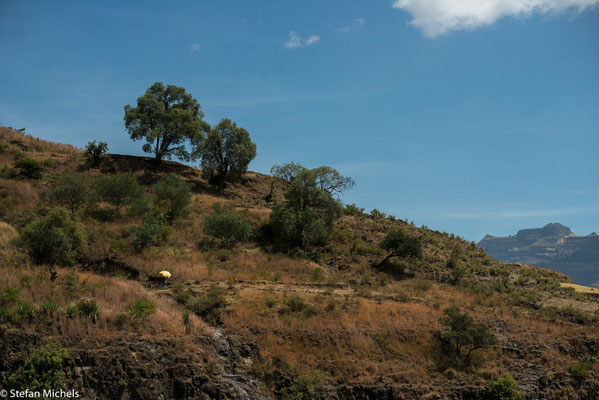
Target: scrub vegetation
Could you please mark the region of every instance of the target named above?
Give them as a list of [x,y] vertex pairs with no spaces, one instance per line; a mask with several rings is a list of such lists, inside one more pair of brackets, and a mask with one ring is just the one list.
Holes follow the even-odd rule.
[[[160,375],[152,366],[186,356],[185,366],[198,366],[209,380],[238,375],[251,377],[267,399],[348,398],[362,390],[372,397],[385,392],[408,398],[441,398],[476,394],[494,399],[520,399],[540,392],[547,398],[599,398],[598,363],[599,297],[560,284],[572,282],[563,274],[530,266],[499,263],[474,244],[450,234],[414,224],[376,209],[369,212],[341,201],[343,194],[357,183],[330,167],[307,168],[292,162],[274,167],[270,176],[246,170],[256,151],[248,132],[226,119],[212,129],[205,123],[199,105],[177,88],[154,85],[126,113],[125,121],[132,139],[144,139],[151,158],[110,154],[99,137],[85,151],[66,145],[43,141],[9,128],[0,128],[0,271],[0,348],[2,352],[0,387],[23,387],[25,381],[49,388],[80,386],[74,370],[90,379],[103,368],[89,360],[107,358],[105,346],[115,346],[114,363]],[[142,386],[141,373],[94,386],[95,393],[131,391]],[[172,97],[176,113],[166,106],[150,118],[164,128],[163,134],[140,125],[159,96]],[[185,117],[184,137],[169,136],[169,114]],[[163,378],[172,383],[193,381],[180,370]],[[204,170],[167,160],[177,156],[197,162]],[[168,346],[177,356],[159,361],[157,354]],[[221,165],[219,159],[235,154],[235,161]],[[188,396],[175,391],[166,397],[181,398]],[[159,271],[170,271],[166,284]],[[120,351],[122,343],[137,350]],[[32,343],[28,351],[20,342]]]

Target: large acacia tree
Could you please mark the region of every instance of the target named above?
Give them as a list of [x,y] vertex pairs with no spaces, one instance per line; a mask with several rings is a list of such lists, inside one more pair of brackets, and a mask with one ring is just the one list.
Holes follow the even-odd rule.
[[164,86],[162,82],[155,82],[142,96],[137,99],[137,106],[126,105],[124,119],[126,128],[132,140],[146,139],[146,144],[141,148],[147,153],[154,153],[157,162],[165,158],[170,159],[174,156],[185,161],[189,161],[191,157],[184,144],[189,140],[194,146],[202,141],[205,132],[209,131],[210,127],[208,123],[203,120],[204,115],[199,104],[184,88],[171,85]]
[[251,141],[249,133],[246,129],[239,127],[229,119],[222,119],[221,122],[212,128],[204,140],[196,146],[194,153],[194,157],[201,158],[200,164],[204,177],[217,185],[219,194],[224,192],[224,184],[226,181],[233,182],[238,180],[247,170],[248,165],[256,157],[256,145]]

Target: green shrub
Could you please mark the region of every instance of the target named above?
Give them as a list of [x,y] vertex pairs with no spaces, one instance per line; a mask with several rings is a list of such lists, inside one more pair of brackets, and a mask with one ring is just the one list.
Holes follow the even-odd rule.
[[34,262],[40,264],[57,264],[62,265],[71,264],[86,250],[87,242],[87,236],[83,230],[79,225],[72,221],[65,209],[55,208],[50,210],[46,216],[41,217],[25,226],[20,235],[20,241],[26,251]]
[[183,323],[186,327],[190,325],[191,323],[191,311],[187,309],[185,309],[182,314]]
[[98,180],[98,192],[102,199],[113,205],[118,213],[121,206],[125,204],[132,204],[137,198],[141,196],[143,190],[139,184],[135,176],[131,174],[118,174],[103,177]]
[[17,177],[18,175],[16,170],[7,166],[8,165],[4,165],[0,171],[0,177],[7,179],[12,179]]
[[359,208],[356,204],[352,203],[353,204],[348,204],[344,206],[343,210],[343,214],[345,215],[358,216],[363,214],[364,212],[364,208]]
[[182,214],[185,209],[189,204],[191,200],[191,185],[187,183],[178,175],[172,173],[154,186],[155,201],[158,204],[168,205],[169,210],[168,216],[171,221]]
[[311,280],[315,282],[318,282],[323,280],[324,276],[322,267],[315,267],[311,277]]
[[169,237],[170,233],[170,229],[167,227],[162,218],[151,216],[147,216],[142,222],[141,226],[135,226],[131,227],[131,238],[133,246],[138,252],[145,248],[151,246],[156,246]]
[[42,178],[45,169],[44,165],[37,161],[27,158],[23,158],[18,160],[14,163],[13,167],[18,170],[18,176],[22,178],[37,180]]
[[589,374],[590,364],[582,361],[578,362],[572,366],[571,371],[572,378],[578,383],[580,384],[584,382],[587,378]]
[[149,213],[150,207],[150,200],[148,195],[142,190],[139,195],[133,198],[131,202],[129,210],[129,214],[133,216],[143,216]]
[[75,305],[75,309],[76,315],[81,315],[90,319],[95,322],[100,314],[100,309],[95,300],[91,299],[82,299]]
[[371,217],[375,219],[385,219],[387,216],[387,214],[375,208],[370,213]]
[[284,301],[284,305],[279,311],[280,314],[295,314],[301,318],[305,319],[309,318],[317,313],[316,308],[309,304],[305,303],[303,299],[297,295],[293,295],[293,296]]
[[273,308],[277,303],[277,301],[273,298],[269,297],[265,299],[265,305],[269,308]]
[[59,307],[59,305],[51,301],[47,301],[40,306],[40,312],[43,314],[48,315],[52,315]]
[[132,306],[127,309],[127,311],[134,319],[139,321],[148,319],[150,315],[156,313],[156,308],[155,304],[149,301],[143,300],[137,300]]
[[486,398],[490,400],[520,400],[523,398],[522,394],[518,391],[518,387],[513,377],[510,373],[507,373],[498,379],[489,382],[486,388]]
[[65,311],[67,318],[73,319],[74,318],[78,315],[78,311],[76,305],[71,305],[66,307]]
[[302,298],[297,295],[293,295],[293,296],[286,300],[285,304],[291,312],[300,312],[304,310],[306,306]]
[[0,305],[10,306],[15,304],[18,302],[20,293],[19,294],[19,289],[8,286],[4,288],[0,294]]
[[204,219],[204,224],[203,226],[205,233],[220,240],[224,248],[230,248],[238,242],[248,240],[250,233],[250,224],[236,215],[227,213],[216,213],[208,216]]
[[281,400],[311,400],[316,398],[316,395],[322,384],[329,375],[325,372],[316,370],[307,374],[300,375],[295,377],[292,382],[291,385],[281,390]]
[[217,286],[212,286],[203,294],[195,298],[188,301],[190,308],[199,316],[208,321],[213,322],[218,320],[220,312],[226,305],[226,290]]
[[11,389],[35,391],[41,391],[45,389],[61,389],[64,375],[62,371],[63,361],[69,357],[68,352],[57,344],[51,343],[35,351],[28,361],[13,374],[8,378],[8,388]]
[[34,319],[36,315],[36,311],[34,307],[31,303],[25,302],[24,302],[20,304],[19,305],[17,309],[17,314],[19,317],[26,318],[30,321]]

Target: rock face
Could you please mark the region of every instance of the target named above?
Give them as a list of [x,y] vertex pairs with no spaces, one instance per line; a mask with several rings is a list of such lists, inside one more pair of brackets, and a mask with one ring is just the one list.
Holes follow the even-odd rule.
[[507,237],[496,237],[489,235],[485,236],[478,244],[480,248],[484,249],[488,255],[500,261],[522,263],[556,270],[570,276],[578,284],[599,287],[599,236],[594,232],[586,236],[576,236],[569,228],[558,223],[551,223],[542,228],[520,230],[516,235]]

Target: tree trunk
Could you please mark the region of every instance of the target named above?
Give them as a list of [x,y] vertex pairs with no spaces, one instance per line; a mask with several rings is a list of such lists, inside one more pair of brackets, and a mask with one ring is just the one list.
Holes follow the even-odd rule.
[[219,175],[219,180],[218,193],[222,195],[223,193],[224,195],[224,179],[223,177]]
[[378,264],[374,267],[377,268],[381,267],[386,261],[387,261],[391,258],[395,256],[396,255],[395,252],[391,252],[389,255]]

